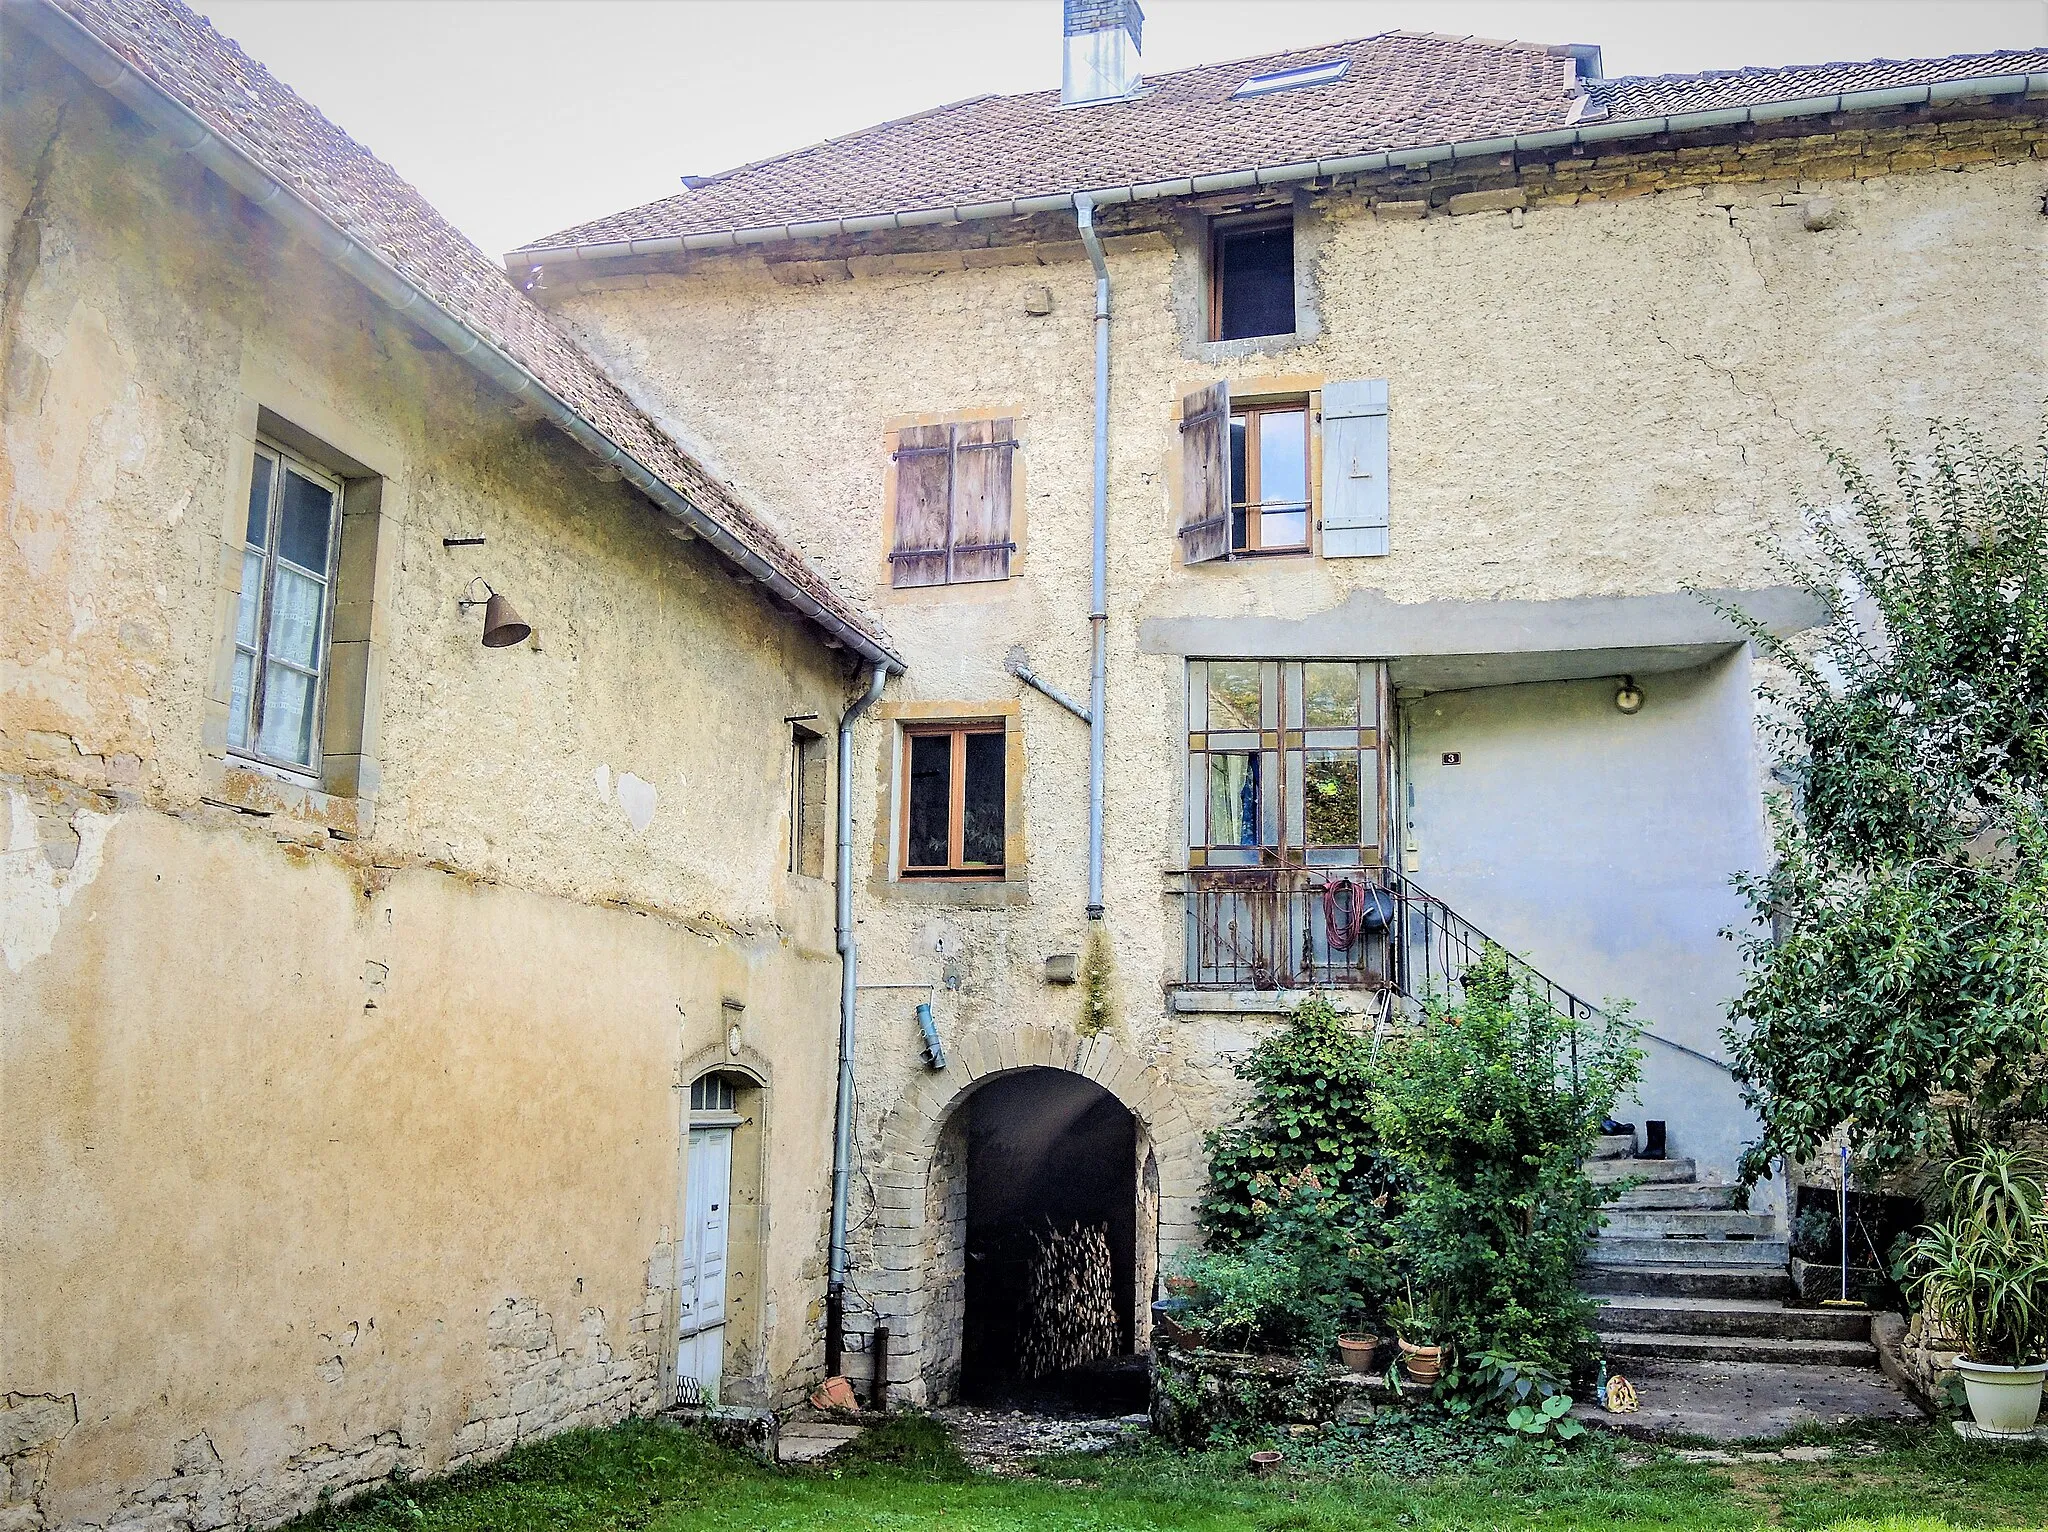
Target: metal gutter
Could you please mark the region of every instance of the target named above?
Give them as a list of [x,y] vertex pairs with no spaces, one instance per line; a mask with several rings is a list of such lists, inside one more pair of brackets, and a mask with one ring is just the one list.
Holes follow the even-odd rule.
[[840,1024],[831,1190],[826,1342],[828,1377],[842,1372],[844,1328],[844,1289],[848,1255],[847,1225],[853,1125],[858,957],[853,915],[852,735],[857,719],[880,697],[890,671],[878,661],[872,670],[866,691],[843,712],[837,730],[836,809],[835,946],[841,960]]
[[1103,252],[1094,227],[1094,202],[1085,192],[1076,198],[1079,234],[1096,274],[1092,526],[1091,611],[1092,656],[1090,700],[1087,716],[1090,734],[1087,916],[1093,922],[1103,915],[1103,859],[1107,621],[1106,598],[1106,512],[1109,441],[1111,284]]
[[1531,152],[1748,123],[1760,123],[2000,95],[2048,93],[2048,71],[1966,78],[1620,121],[1588,120],[1556,129],[1350,156],[1292,162],[1170,180],[975,203],[697,233],[561,246],[526,246],[506,254],[506,267],[523,269],[563,263],[666,254],[1052,212],[1079,211],[1085,201],[1097,207],[1490,156],[1512,152]]
[[639,490],[690,535],[700,539],[842,645],[869,661],[901,674],[904,660],[746,546],[722,523],[609,438],[526,368],[390,265],[381,252],[350,235],[212,129],[187,106],[135,70],[91,30],[50,0],[6,5],[7,15],[24,19],[45,42],[167,140],[295,232],[310,239],[328,257],[385,304],[473,366],[499,388],[524,401]]

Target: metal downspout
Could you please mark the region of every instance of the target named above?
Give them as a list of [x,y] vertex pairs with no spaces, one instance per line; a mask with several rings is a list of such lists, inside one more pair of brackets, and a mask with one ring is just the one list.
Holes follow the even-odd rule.
[[1103,857],[1106,681],[1106,505],[1109,431],[1110,347],[1110,279],[1094,223],[1094,200],[1085,192],[1075,197],[1080,235],[1096,273],[1094,441],[1092,527],[1092,594],[1090,618],[1093,650],[1088,718],[1090,733],[1088,880],[1087,915],[1092,922],[1103,916]]
[[857,984],[857,950],[853,923],[852,768],[851,740],[856,720],[880,697],[890,670],[879,662],[873,666],[866,692],[846,709],[838,724],[836,771],[836,874],[835,945],[842,963],[837,1087],[833,1160],[827,1307],[827,1372],[832,1376],[842,1372],[844,1323],[843,1303],[847,1258],[847,1217],[852,1142]]

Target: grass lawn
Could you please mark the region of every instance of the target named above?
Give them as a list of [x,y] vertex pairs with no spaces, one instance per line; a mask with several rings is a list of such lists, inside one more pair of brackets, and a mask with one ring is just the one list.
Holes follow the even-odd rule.
[[1253,1480],[1242,1471],[1242,1453],[1178,1456],[1154,1447],[1043,1461],[1038,1478],[1001,1479],[971,1471],[936,1422],[900,1415],[813,1468],[774,1470],[668,1425],[635,1421],[610,1431],[574,1433],[524,1449],[487,1468],[329,1509],[300,1525],[326,1532],[708,1532],[712,1529],[830,1529],[834,1532],[983,1532],[1105,1532],[1141,1528],[1274,1532],[1451,1532],[1500,1528],[1624,1532],[1628,1529],[1825,1529],[1829,1532],[1951,1532],[2048,1527],[2048,1450],[1971,1447],[1940,1426],[1829,1434],[1839,1454],[1826,1462],[1687,1463],[1668,1453],[1601,1442],[1548,1465],[1535,1453],[1425,1479],[1382,1473]]

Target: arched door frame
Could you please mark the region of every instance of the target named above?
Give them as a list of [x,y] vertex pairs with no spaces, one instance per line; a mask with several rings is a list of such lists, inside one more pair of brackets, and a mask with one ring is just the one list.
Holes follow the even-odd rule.
[[773,1099],[771,1064],[765,1056],[744,1044],[737,1052],[722,1044],[699,1050],[678,1065],[676,1080],[679,1111],[673,1229],[670,1246],[671,1266],[659,1356],[661,1397],[673,1403],[678,1383],[676,1366],[680,1315],[676,1270],[686,1219],[691,1086],[708,1075],[726,1075],[743,1084],[736,1107],[745,1120],[734,1134],[727,1264],[728,1272],[724,1396],[727,1403],[766,1404],[770,1385],[766,1367],[765,1294],[762,1289],[770,1208],[769,1148]]
[[[940,1134],[958,1106],[990,1079],[1029,1069],[1056,1069],[1088,1079],[1113,1095],[1136,1119],[1140,1165],[1149,1151],[1159,1174],[1157,1246],[1162,1258],[1199,1243],[1196,1209],[1206,1177],[1201,1128],[1174,1094],[1161,1069],[1132,1053],[1107,1034],[1083,1037],[1069,1029],[1026,1023],[1001,1028],[968,1028],[949,1042],[947,1069],[925,1072],[911,1082],[881,1125],[874,1183],[876,1201],[871,1261],[854,1273],[854,1285],[874,1306],[867,1325],[887,1323],[891,1330],[888,1379],[890,1398],[911,1403],[930,1403],[926,1367],[931,1340],[932,1296],[925,1258],[928,1240],[927,1185]],[[1149,1341],[1149,1307],[1140,1301],[1135,1308],[1137,1344]]]

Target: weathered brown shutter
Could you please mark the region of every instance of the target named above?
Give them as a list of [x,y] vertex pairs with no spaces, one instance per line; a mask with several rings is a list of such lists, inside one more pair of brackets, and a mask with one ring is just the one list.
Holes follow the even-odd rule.
[[953,468],[952,427],[945,425],[902,428],[895,453],[896,487],[894,542],[890,554],[892,586],[913,587],[947,583],[950,541]]
[[954,470],[951,581],[958,583],[1007,579],[1011,554],[1012,463],[1016,444],[1010,418],[991,421],[962,423],[954,427]]
[[1180,536],[1184,562],[1191,563],[1229,557],[1230,548],[1230,510],[1229,403],[1227,382],[1220,381],[1183,399],[1181,420],[1183,472]]

